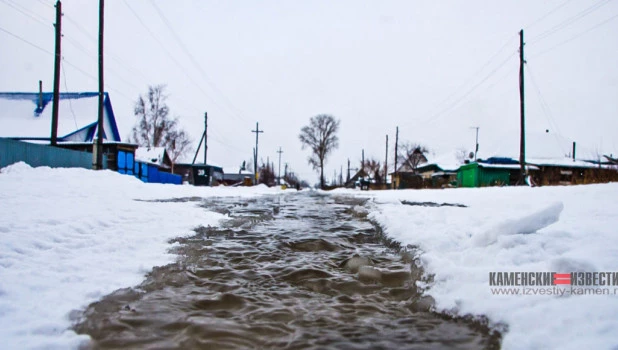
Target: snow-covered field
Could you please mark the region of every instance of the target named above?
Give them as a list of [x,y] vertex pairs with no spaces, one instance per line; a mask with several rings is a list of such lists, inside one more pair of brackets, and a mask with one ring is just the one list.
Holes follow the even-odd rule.
[[[528,287],[530,295],[493,295],[489,283],[489,272],[618,272],[618,183],[582,186],[533,188],[527,187],[432,190],[376,191],[370,193],[375,210],[369,216],[381,225],[389,236],[402,243],[418,246],[421,252],[420,259],[427,274],[435,274],[435,280],[426,292],[435,298],[437,310],[455,311],[459,314],[487,315],[493,324],[501,323],[509,326],[502,343],[505,349],[618,349],[618,285],[597,287],[594,291],[610,294],[597,295],[532,295],[534,290],[544,289],[555,294],[571,287]],[[428,207],[404,205],[401,201],[416,202],[459,203],[468,207]]]
[[282,191],[261,186],[250,188],[212,188],[151,184],[146,184],[133,177],[109,171],[98,172],[81,169],[68,169],[32,168],[22,162],[2,169],[0,177],[0,348],[9,349],[46,348],[58,349],[75,348],[88,336],[79,336],[66,328],[71,326],[68,314],[73,310],[80,309],[117,289],[138,285],[153,267],[172,262],[175,256],[168,254],[168,239],[192,234],[192,227],[214,225],[225,217],[198,207],[197,202],[171,203],[136,201],[197,196],[254,196]]
[[[339,190],[333,192],[371,197],[371,217],[382,225],[388,235],[398,241],[420,247],[420,259],[427,274],[435,274],[435,280],[425,291],[435,298],[437,309],[466,314],[487,315],[493,325],[504,324],[509,328],[502,343],[506,349],[560,348],[565,349],[618,348],[618,295],[494,295],[489,285],[489,272],[618,272],[618,184],[568,187],[456,189],[363,192]],[[174,257],[168,253],[170,238],[191,234],[194,226],[215,225],[225,216],[206,211],[195,202],[176,203],[148,202],[142,200],[186,197],[233,196],[252,196],[281,193],[280,189],[256,188],[204,188],[188,186],[145,184],[134,178],[112,172],[69,169],[32,168],[22,163],[2,169],[0,178],[0,348],[12,349],[35,348],[76,348],[85,337],[68,330],[71,325],[69,314],[115,290],[139,284],[152,267],[172,262]],[[413,202],[457,203],[468,207],[426,207],[401,204],[402,200]],[[607,286],[613,292],[617,286]]]

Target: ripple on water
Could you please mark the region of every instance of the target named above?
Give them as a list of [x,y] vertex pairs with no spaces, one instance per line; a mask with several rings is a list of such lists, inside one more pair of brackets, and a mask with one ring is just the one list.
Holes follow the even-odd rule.
[[89,334],[93,340],[84,348],[110,349],[117,348],[217,348],[229,349],[266,348],[305,349],[309,348],[370,349],[414,348],[419,349],[450,348],[460,349],[499,348],[500,334],[489,330],[483,323],[470,319],[456,319],[432,312],[433,298],[420,295],[415,282],[422,276],[413,251],[396,252],[395,245],[383,245],[385,236],[353,208],[364,205],[363,199],[317,194],[295,193],[290,195],[266,197],[251,200],[217,199],[200,200],[203,208],[226,213],[231,217],[221,228],[198,227],[194,236],[174,239],[172,251],[178,255],[178,263],[154,268],[140,286],[116,291],[85,309],[74,329],[81,334]]

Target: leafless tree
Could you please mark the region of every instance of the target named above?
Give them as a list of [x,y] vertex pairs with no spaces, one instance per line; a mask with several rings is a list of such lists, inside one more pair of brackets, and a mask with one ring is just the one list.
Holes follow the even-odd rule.
[[408,171],[416,173],[417,166],[428,161],[425,155],[428,151],[427,147],[419,144],[408,142],[404,142],[399,145],[398,150],[398,158],[401,159],[401,167]]
[[377,183],[381,183],[382,181],[381,166],[380,162],[375,159],[371,158],[366,160],[365,160],[364,164],[360,164],[363,168],[364,172],[374,179]]
[[329,153],[338,147],[338,141],[337,132],[339,128],[339,120],[336,120],[333,116],[324,114],[314,116],[310,120],[310,124],[302,128],[299,137],[304,150],[307,146],[312,152],[308,159],[308,163],[316,170],[320,170],[320,185],[323,190],[325,185],[324,174],[324,162]]
[[178,123],[178,118],[170,118],[169,113],[169,108],[166,103],[167,97],[164,92],[166,85],[158,85],[154,86],[149,86],[148,91],[144,96],[140,95],[135,105],[134,114],[139,119],[132,130],[132,135],[130,141],[144,147],[165,147],[173,163],[175,163],[180,157],[188,152],[191,145],[191,141],[187,132],[181,129]]
[[[474,158],[473,153],[462,147],[462,148],[457,149],[455,156],[457,161],[461,164],[465,164],[469,160]],[[472,157],[469,156],[472,155]]]

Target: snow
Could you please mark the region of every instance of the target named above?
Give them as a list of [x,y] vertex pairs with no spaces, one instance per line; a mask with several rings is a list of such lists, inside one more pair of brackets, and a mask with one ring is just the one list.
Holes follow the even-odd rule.
[[[598,167],[598,165],[580,160],[574,160],[571,158],[527,158],[526,163],[530,164],[534,164],[540,166],[553,166],[570,167],[589,168],[593,168]],[[595,158],[590,160],[596,160]],[[605,164],[603,167],[606,168]]]
[[138,285],[152,268],[172,262],[175,257],[168,253],[170,238],[192,234],[192,229],[200,225],[217,225],[225,216],[199,208],[196,202],[177,203],[149,202],[143,200],[185,197],[237,196],[248,197],[265,194],[280,193],[282,189],[259,186],[248,188],[213,188],[142,183],[137,178],[108,171],[94,171],[83,169],[50,168],[44,167],[32,168],[21,162],[0,170],[0,338],[4,349],[56,349],[77,348],[87,336],[80,336],[68,329],[72,325],[69,317],[70,311],[80,309],[117,289]]
[[[367,193],[349,192],[372,198],[370,218],[381,225],[388,236],[404,244],[419,247],[419,258],[426,274],[433,274],[435,279],[431,284],[419,283],[436,301],[436,310],[459,314],[486,315],[497,329],[508,327],[503,339],[503,349],[527,349],[546,348],[579,349],[585,348],[608,349],[618,347],[618,286],[610,286],[611,295],[492,295],[489,284],[489,272],[512,271],[535,272],[616,272],[618,268],[618,203],[618,184],[557,187],[518,187],[428,190],[378,191]],[[468,207],[430,207],[403,205],[402,200],[416,202],[459,203]]]
[[165,147],[138,147],[135,151],[135,160],[142,162],[149,163],[161,166],[163,165],[164,158],[166,150]]
[[[618,203],[618,183],[585,186],[472,188],[433,190],[361,191],[339,189],[328,193],[370,197],[369,206],[354,209],[369,212],[369,217],[381,225],[388,236],[404,244],[418,247],[418,256],[426,275],[434,275],[433,283],[418,282],[435,300],[437,310],[464,315],[486,315],[494,327],[504,330],[503,347],[509,349],[551,348],[572,349],[609,349],[618,347],[618,295],[492,295],[489,283],[489,272],[512,271],[537,272],[618,271]],[[201,225],[217,225],[225,216],[199,208],[196,202],[148,202],[144,200],[186,197],[236,196],[243,197],[283,193],[279,187],[219,187],[213,188],[143,183],[133,177],[112,172],[71,169],[32,168],[20,162],[0,171],[0,337],[6,349],[56,349],[77,348],[87,337],[71,332],[69,315],[117,289],[138,285],[152,268],[172,262],[169,239],[192,234],[192,228]],[[468,207],[427,207],[402,204],[402,200],[409,202],[429,202],[462,204]]]
[[429,156],[427,162],[419,165],[419,167],[422,167],[434,164],[438,166],[441,169],[445,171],[456,171],[463,164],[458,160],[457,150],[452,152],[446,153],[433,157]]

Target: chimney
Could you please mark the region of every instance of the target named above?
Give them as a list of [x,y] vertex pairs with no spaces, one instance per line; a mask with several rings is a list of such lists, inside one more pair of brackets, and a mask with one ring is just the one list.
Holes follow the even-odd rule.
[[43,81],[39,80],[39,91],[38,108],[40,110],[42,110],[43,106],[43,97],[42,86],[42,82]]
[[573,152],[572,150],[573,161],[575,161],[576,157],[576,142],[573,142]]

